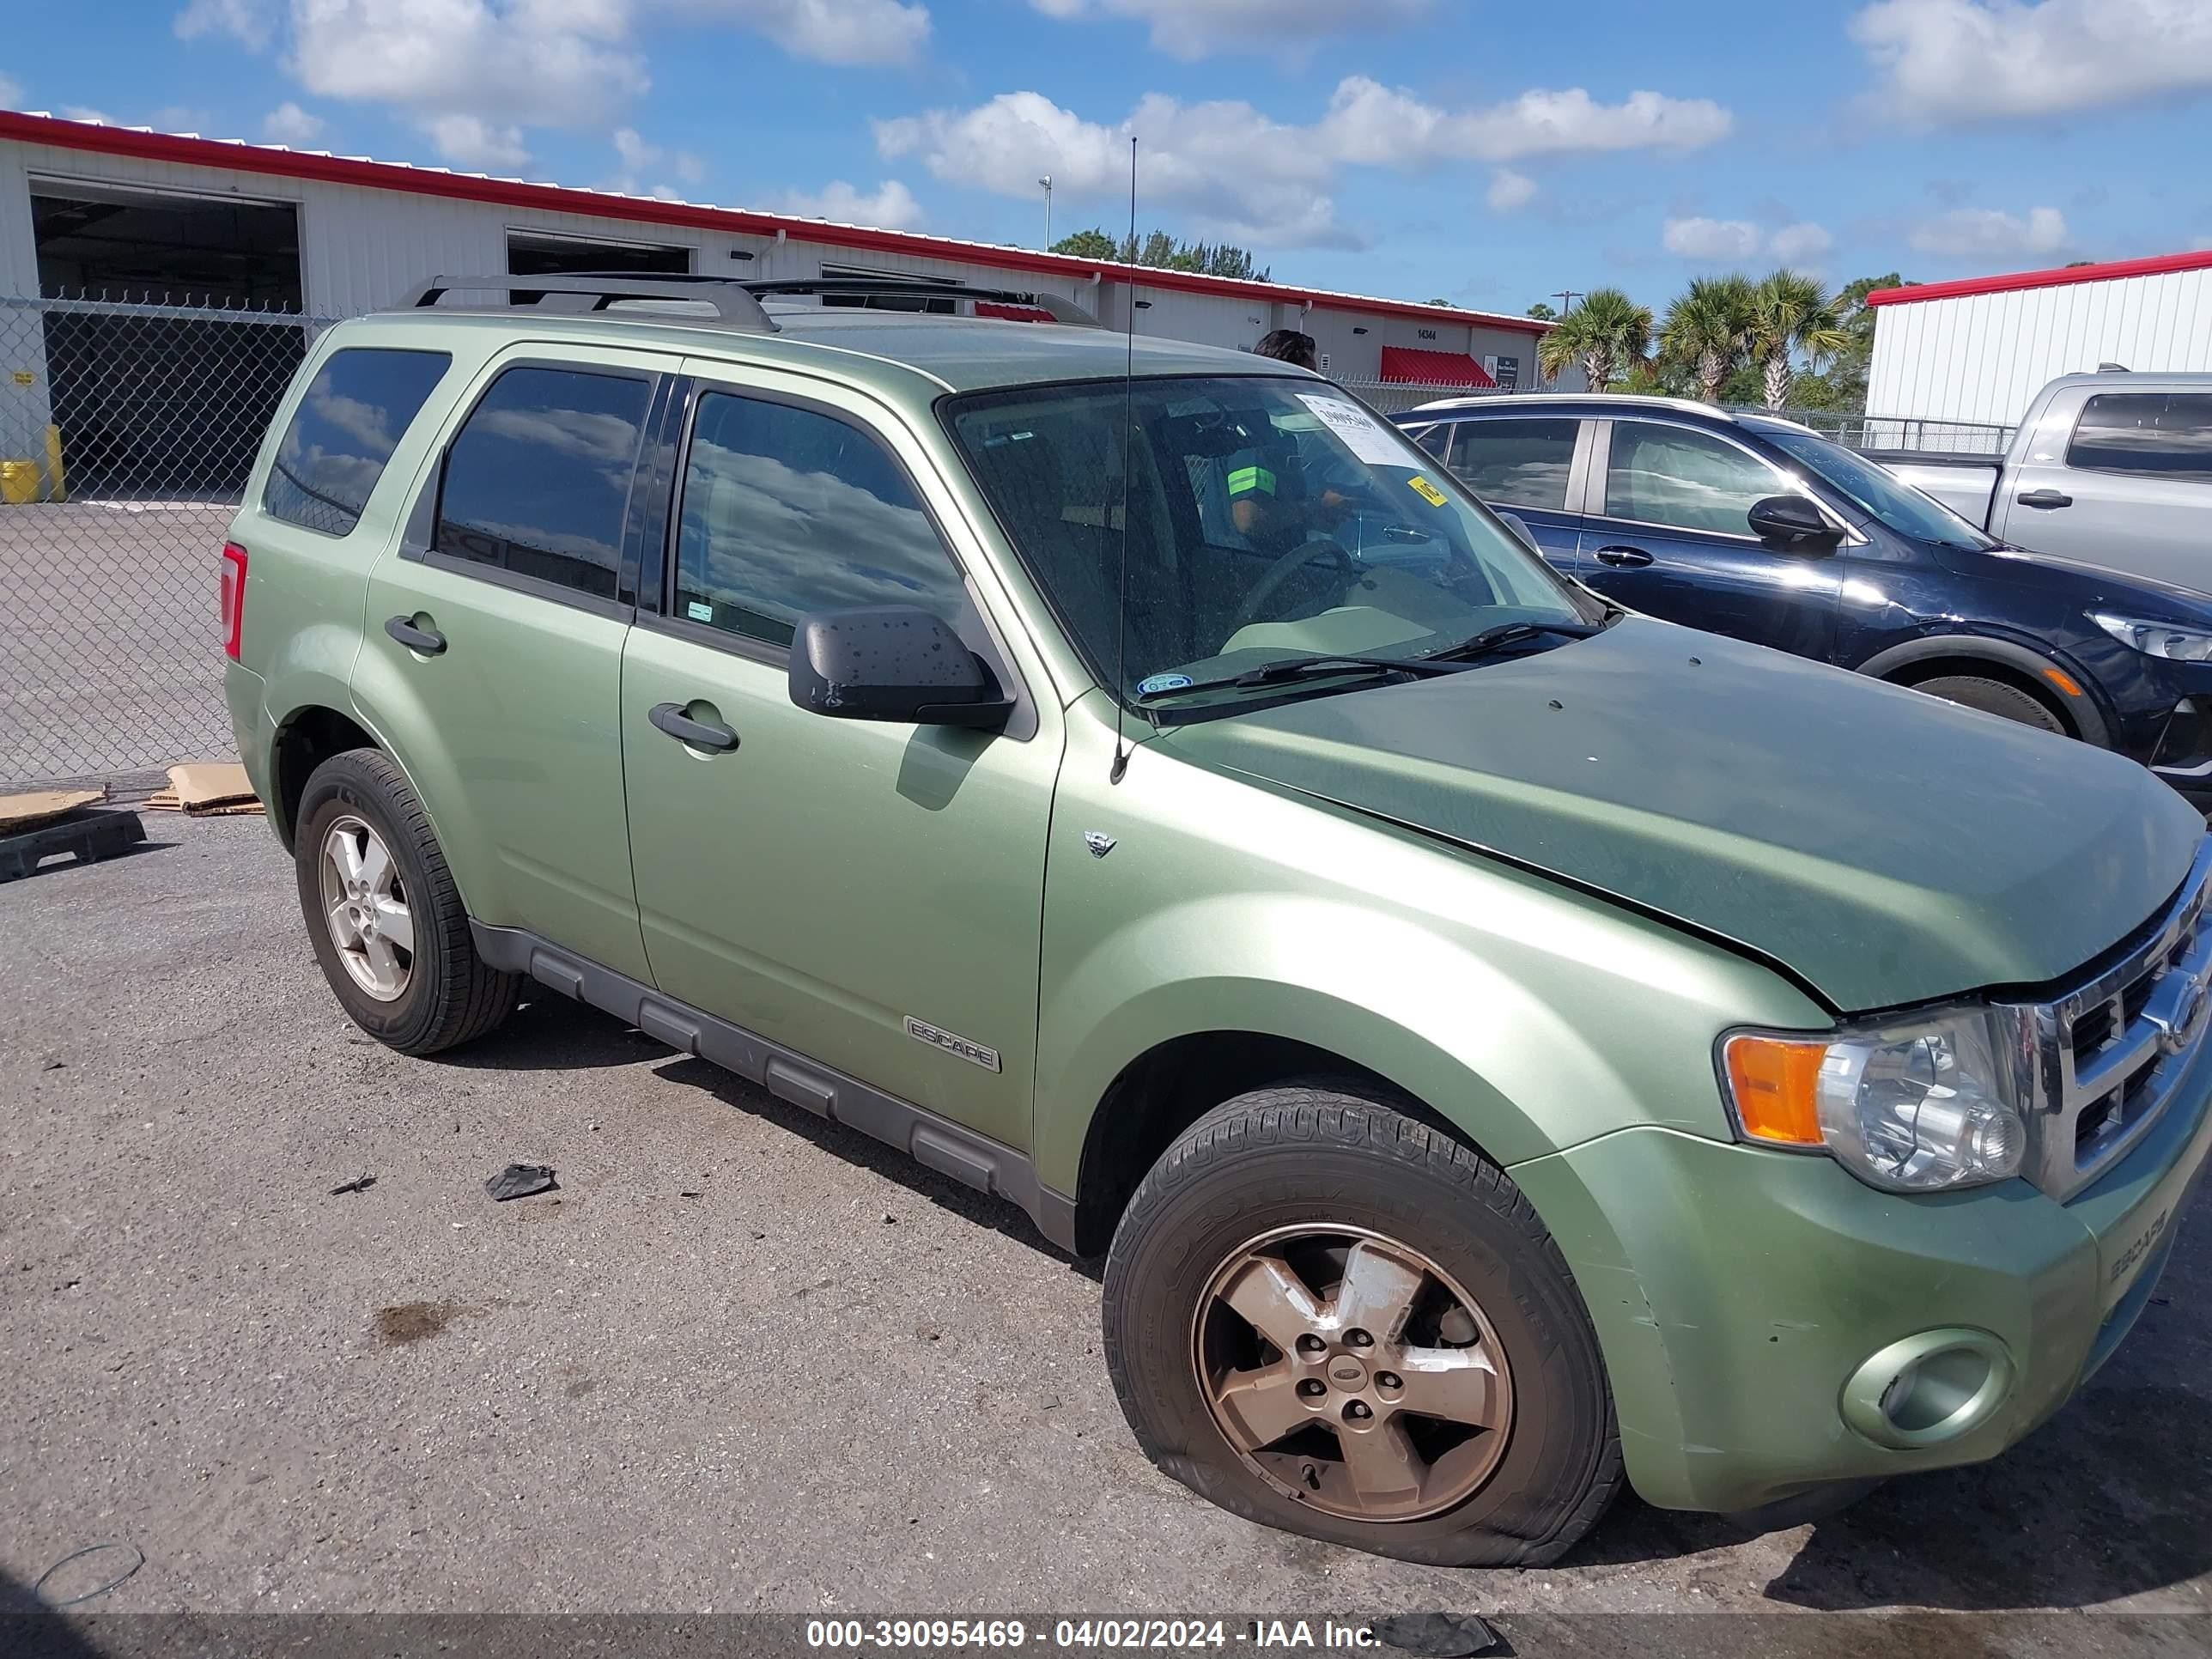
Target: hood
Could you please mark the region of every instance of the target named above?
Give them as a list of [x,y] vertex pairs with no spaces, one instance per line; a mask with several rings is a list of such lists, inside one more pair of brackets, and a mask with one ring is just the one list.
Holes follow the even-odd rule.
[[2007,546],[1985,550],[1938,547],[1932,550],[1936,557],[1957,574],[2001,580],[2049,595],[2082,610],[2111,609],[2134,616],[2204,628],[2212,626],[2212,597],[2156,578]]
[[1632,616],[1594,638],[1452,675],[1331,695],[1172,729],[1161,741],[1182,757],[1403,823],[1633,903],[1782,963],[1842,1012],[1861,1012],[1998,985],[2033,985],[2062,977],[2124,938],[2173,895],[2190,867],[2205,823],[2161,781],[2119,756],[1779,653]]

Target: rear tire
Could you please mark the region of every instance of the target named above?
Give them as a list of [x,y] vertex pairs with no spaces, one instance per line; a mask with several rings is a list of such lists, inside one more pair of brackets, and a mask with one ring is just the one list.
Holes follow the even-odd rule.
[[2037,696],[2008,682],[1975,675],[1946,674],[1912,683],[1912,688],[1962,706],[2002,717],[2061,736],[2073,735],[2060,715]]
[[308,778],[297,810],[295,852],[297,887],[311,942],[335,996],[357,1025],[385,1044],[406,1054],[426,1055],[474,1040],[500,1025],[517,1004],[521,981],[486,966],[475,952],[465,910],[419,799],[395,763],[379,750],[356,748],[325,760]]
[[1146,1176],[1119,1225],[1106,1266],[1103,1325],[1108,1368],[1131,1428],[1154,1464],[1202,1496],[1249,1520],[1388,1556],[1437,1565],[1537,1565],[1556,1559],[1601,1516],[1623,1481],[1618,1425],[1595,1334],[1562,1255],[1526,1200],[1503,1171],[1449,1137],[1346,1083],[1261,1090],[1224,1103],[1186,1131]]

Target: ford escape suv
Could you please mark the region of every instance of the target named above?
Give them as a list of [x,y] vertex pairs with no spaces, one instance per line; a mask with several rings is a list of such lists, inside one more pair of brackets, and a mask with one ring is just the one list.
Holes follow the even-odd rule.
[[1574,1544],[1625,1480],[1653,1504],[1780,1520],[1836,1504],[1887,1476],[1995,1456],[2045,1420],[2115,1349],[2152,1292],[2212,1136],[2203,821],[2120,756],[1771,650],[1621,611],[1547,566],[1405,437],[1325,380],[1248,355],[1003,317],[1011,296],[943,287],[951,317],[822,306],[853,288],[532,277],[533,304],[508,305],[504,277],[431,283],[415,305],[324,333],[277,412],[222,556],[228,705],[331,990],[363,1030],[413,1055],[483,1037],[534,980],[1019,1205],[1056,1245],[1105,1257],[1103,1352],[1135,1437],[1164,1471],[1252,1520],[1431,1564],[1542,1563]]

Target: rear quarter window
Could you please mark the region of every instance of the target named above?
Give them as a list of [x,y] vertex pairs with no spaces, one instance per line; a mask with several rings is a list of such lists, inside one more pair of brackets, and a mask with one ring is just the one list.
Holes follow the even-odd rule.
[[2069,446],[2065,464],[2078,469],[2131,473],[2212,482],[2212,394],[2155,393],[2101,393],[2087,399]]
[[283,437],[264,489],[261,507],[269,515],[328,536],[349,535],[397,446],[451,364],[450,356],[441,352],[366,347],[340,349],[319,368]]

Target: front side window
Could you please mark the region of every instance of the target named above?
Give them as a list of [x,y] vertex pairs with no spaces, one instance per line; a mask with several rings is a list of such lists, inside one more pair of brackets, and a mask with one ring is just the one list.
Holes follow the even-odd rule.
[[1568,419],[1486,419],[1460,422],[1450,461],[1455,472],[1482,500],[1503,505],[1554,510],[1564,510],[1579,422]]
[[2200,481],[2212,480],[2212,395],[2170,393],[2115,393],[2094,395],[2087,401],[2066,454],[2066,464],[2074,468],[2135,473]]
[[1766,465],[1729,443],[1696,430],[1634,421],[1616,421],[1613,429],[1606,489],[1606,511],[1609,516],[1680,529],[1749,537],[1748,510],[1756,501],[1784,492],[1783,483]]
[[1263,663],[1346,654],[1407,659],[1448,648],[1500,622],[1585,623],[1600,614],[1466,494],[1427,453],[1340,392],[1308,380],[1226,377],[1097,382],[969,395],[949,405],[951,432],[1000,520],[1075,643],[1108,684],[1141,702],[1174,696],[1182,685],[1204,689]]
[[864,605],[915,605],[957,626],[965,601],[962,577],[905,474],[876,437],[846,422],[811,410],[718,392],[700,398],[685,471],[678,544],[675,616],[777,646],[789,646],[799,618],[811,611]]
[[343,537],[352,532],[395,448],[450,365],[448,353],[372,348],[346,348],[335,352],[317,371],[280,443],[264,493],[263,507],[270,515],[325,534]]
[[505,370],[474,408],[448,450],[434,546],[440,554],[551,583],[586,595],[611,600],[617,597],[624,520],[652,385],[647,378],[532,365]]

